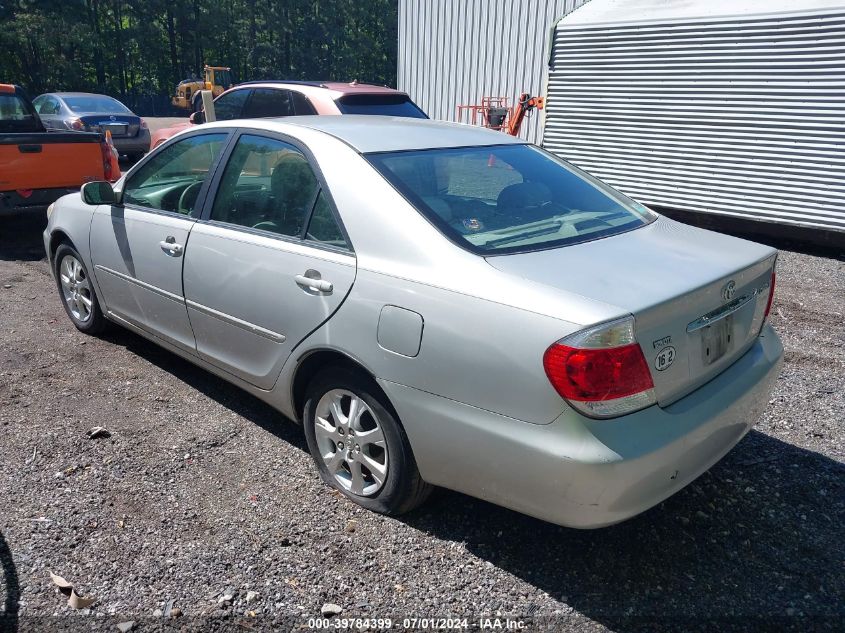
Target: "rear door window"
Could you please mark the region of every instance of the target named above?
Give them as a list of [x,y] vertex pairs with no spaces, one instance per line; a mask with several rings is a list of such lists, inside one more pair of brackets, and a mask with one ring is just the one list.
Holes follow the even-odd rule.
[[243,118],[281,117],[294,115],[294,106],[290,91],[283,89],[263,89],[259,88],[254,90],[252,96],[246,106],[243,116]]
[[316,201],[305,236],[305,240],[343,249],[350,250],[349,244],[336,218],[325,194],[321,189]]
[[0,132],[29,132],[42,131],[36,120],[34,109],[31,109],[29,105],[15,93],[0,93]]
[[295,146],[276,139],[250,135],[242,135],[231,155],[222,176],[211,214],[211,220],[218,221],[292,237],[300,237],[316,199],[319,187],[318,181],[305,156]]
[[315,109],[306,96],[299,92],[291,90],[291,93],[294,105],[295,114],[300,116],[305,115],[316,115],[317,113]]

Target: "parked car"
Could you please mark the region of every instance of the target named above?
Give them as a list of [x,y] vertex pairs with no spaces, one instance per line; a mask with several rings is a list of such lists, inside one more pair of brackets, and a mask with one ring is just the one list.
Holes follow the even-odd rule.
[[114,321],[244,389],[301,423],[321,478],[364,507],[396,514],[420,505],[433,485],[454,489],[555,523],[578,527],[599,527],[634,516],[679,490],[712,466],[746,434],[767,404],[784,351],[767,318],[774,290],[776,250],[762,245],[680,224],[653,212],[552,155],[517,138],[474,127],[393,117],[313,117],[210,123],[177,136],[142,160],[115,186],[94,182],[56,204],[43,238],[62,301],[75,327],[92,335]]
[[120,171],[116,160],[112,160],[112,150],[101,133],[56,133],[47,131],[26,94],[20,87],[9,84],[0,84],[0,213],[44,212],[48,205],[64,195],[78,189],[83,183],[101,180],[118,180]]
[[55,130],[74,130],[104,132],[110,131],[115,146],[120,154],[126,155],[130,160],[136,160],[149,151],[151,138],[147,123],[118,100],[105,95],[75,92],[58,92],[39,95],[33,102],[38,113],[47,128]]
[[[367,84],[334,82],[266,81],[245,82],[223,93],[214,100],[216,119],[222,121],[243,118],[257,118],[291,116],[356,114],[400,116],[414,118],[429,118],[406,93],[386,87]],[[186,121],[154,132],[152,139],[152,147],[156,147],[177,133],[205,121],[203,112],[196,112]]]

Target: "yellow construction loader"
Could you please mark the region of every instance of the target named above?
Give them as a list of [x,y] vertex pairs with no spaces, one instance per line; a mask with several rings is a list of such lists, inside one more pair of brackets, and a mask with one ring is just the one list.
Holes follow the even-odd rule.
[[176,86],[176,94],[171,101],[175,107],[196,112],[201,110],[202,101],[200,95],[201,90],[211,90],[215,98],[233,85],[231,77],[231,68],[204,65],[204,79],[196,78],[185,79]]

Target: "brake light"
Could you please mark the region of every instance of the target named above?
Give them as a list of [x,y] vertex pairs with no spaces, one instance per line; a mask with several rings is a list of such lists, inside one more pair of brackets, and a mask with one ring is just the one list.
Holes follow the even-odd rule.
[[76,118],[71,120],[68,124],[71,129],[81,131],[85,129],[85,127],[81,119]]
[[148,129],[148,124],[145,119],[141,119],[140,122],[140,128],[143,129]]
[[103,163],[104,180],[111,182],[113,177],[112,158],[112,154],[111,147],[106,139],[100,141],[101,154]]
[[544,354],[543,363],[546,374],[555,390],[574,408],[588,416],[596,418],[609,418],[632,412],[654,404],[656,400],[653,381],[648,365],[634,335],[634,317],[628,317],[587,329],[560,340],[549,347]]
[[773,300],[775,290],[776,274],[775,270],[773,270],[770,284],[769,293],[764,315],[764,322],[769,316]]

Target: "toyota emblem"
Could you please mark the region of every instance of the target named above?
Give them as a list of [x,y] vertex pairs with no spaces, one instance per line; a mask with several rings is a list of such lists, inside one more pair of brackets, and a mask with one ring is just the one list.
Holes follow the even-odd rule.
[[723,301],[727,302],[733,299],[735,295],[736,291],[736,284],[734,280],[729,280],[723,287],[721,291],[721,296]]

